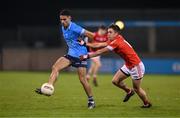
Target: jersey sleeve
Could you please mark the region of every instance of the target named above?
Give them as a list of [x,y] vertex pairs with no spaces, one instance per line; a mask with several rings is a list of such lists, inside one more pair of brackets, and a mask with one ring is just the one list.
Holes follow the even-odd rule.
[[93,39],[96,39],[98,37],[98,33],[96,32],[95,31]]
[[94,43],[95,42],[97,37],[98,37],[98,33],[96,32],[94,32],[94,36],[92,40],[91,38],[91,42]]
[[80,26],[75,24],[73,28],[72,29],[73,31],[80,35],[83,35],[85,33],[85,29]]
[[117,47],[118,47],[118,42],[119,41],[115,40],[111,42],[110,42],[107,47],[108,49],[112,51],[113,50]]

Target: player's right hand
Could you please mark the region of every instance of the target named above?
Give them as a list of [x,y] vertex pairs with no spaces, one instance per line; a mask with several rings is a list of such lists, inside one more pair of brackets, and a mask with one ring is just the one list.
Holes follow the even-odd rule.
[[85,55],[81,55],[80,58],[81,61],[86,60],[89,58],[89,54]]

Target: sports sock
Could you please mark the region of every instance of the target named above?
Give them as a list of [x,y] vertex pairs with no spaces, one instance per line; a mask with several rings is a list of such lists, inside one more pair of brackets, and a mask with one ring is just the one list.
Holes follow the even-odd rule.
[[148,101],[144,101],[144,105],[148,105],[150,103]]
[[130,88],[128,93],[127,91],[127,94],[130,94],[132,90]]
[[96,81],[97,76],[95,75],[93,75],[93,77]]
[[88,99],[88,101],[94,101],[93,96],[89,96]]

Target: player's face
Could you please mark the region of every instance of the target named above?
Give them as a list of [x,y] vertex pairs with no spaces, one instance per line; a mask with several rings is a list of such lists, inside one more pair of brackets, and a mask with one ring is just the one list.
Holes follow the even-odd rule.
[[108,31],[108,39],[113,40],[114,40],[114,38],[119,34],[112,29],[113,28],[109,28]]
[[99,29],[98,32],[99,35],[102,36],[106,34],[107,32],[107,31],[103,29]]
[[63,26],[67,28],[69,25],[71,20],[71,16],[60,15],[60,21]]

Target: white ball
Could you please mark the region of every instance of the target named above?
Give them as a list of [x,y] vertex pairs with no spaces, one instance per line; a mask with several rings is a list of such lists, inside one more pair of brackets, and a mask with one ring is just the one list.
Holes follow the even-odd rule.
[[44,83],[41,87],[41,92],[46,95],[50,96],[54,93],[54,89],[53,85],[46,83]]

